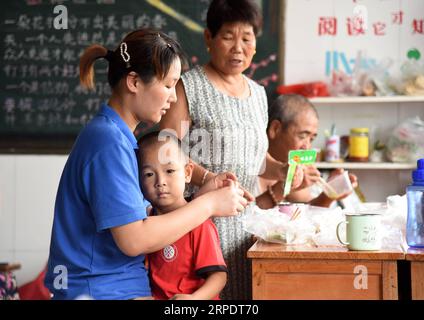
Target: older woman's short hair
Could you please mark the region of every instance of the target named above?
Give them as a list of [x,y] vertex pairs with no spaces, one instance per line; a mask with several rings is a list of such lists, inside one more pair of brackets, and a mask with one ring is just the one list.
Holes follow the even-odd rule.
[[255,34],[256,36],[262,27],[262,17],[261,12],[257,4],[252,0],[213,0],[210,5],[207,14],[207,27],[213,38],[218,33],[223,24],[227,23],[240,22],[250,24],[253,28]]
[[269,116],[268,127],[273,120],[277,120],[281,122],[283,129],[285,129],[291,124],[295,121],[296,117],[306,111],[311,111],[315,114],[318,120],[318,112],[314,106],[308,99],[303,96],[296,94],[288,94],[286,95],[280,95],[269,107],[268,114]]

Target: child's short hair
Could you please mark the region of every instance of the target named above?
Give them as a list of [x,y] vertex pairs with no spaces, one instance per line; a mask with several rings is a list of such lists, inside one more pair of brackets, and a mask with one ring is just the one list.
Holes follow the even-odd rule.
[[139,151],[140,157],[141,157],[145,149],[153,145],[160,143],[164,143],[168,141],[171,141],[177,144],[178,147],[185,159],[188,160],[188,155],[184,146],[183,142],[175,135],[171,132],[167,130],[156,130],[143,135],[138,141]]

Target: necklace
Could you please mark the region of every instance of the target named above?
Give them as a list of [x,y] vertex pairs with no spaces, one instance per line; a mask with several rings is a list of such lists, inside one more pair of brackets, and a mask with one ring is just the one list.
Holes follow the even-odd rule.
[[[245,98],[246,94],[245,95],[246,89],[246,81],[241,73],[242,83],[242,89],[240,94],[238,91],[239,86],[237,82],[233,84],[228,82],[222,75],[220,71],[218,71],[210,62],[208,65],[211,70],[219,77],[221,81],[218,84],[223,86],[227,94],[233,97],[241,98]],[[229,84],[230,86],[227,85]]]

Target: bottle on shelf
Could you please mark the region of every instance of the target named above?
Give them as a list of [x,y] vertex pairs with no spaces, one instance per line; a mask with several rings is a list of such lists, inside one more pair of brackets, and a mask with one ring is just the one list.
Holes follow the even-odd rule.
[[420,248],[424,248],[424,159],[417,160],[417,169],[413,171],[412,175],[413,183],[406,188],[407,197],[408,211],[406,231],[406,238],[408,246]]
[[350,130],[349,145],[349,155],[348,160],[354,162],[369,162],[369,128],[353,128]]

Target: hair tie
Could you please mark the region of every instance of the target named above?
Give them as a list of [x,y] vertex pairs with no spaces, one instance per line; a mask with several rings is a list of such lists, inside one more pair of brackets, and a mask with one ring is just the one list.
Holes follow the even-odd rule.
[[109,62],[111,62],[113,58],[114,54],[114,52],[115,51],[107,50],[107,52],[105,56],[103,57]]
[[126,64],[126,68],[130,68],[131,66],[129,62],[130,60],[130,56],[127,50],[128,48],[126,43],[124,42],[122,42],[120,46],[120,53],[123,60]]

